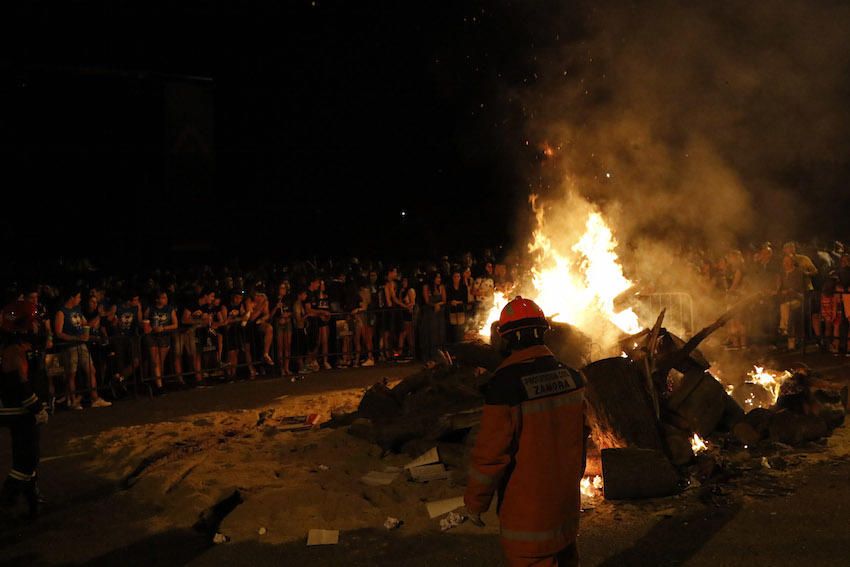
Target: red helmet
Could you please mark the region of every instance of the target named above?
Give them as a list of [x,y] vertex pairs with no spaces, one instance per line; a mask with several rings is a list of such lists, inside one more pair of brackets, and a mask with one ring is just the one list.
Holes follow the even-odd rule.
[[38,318],[37,307],[31,302],[22,300],[18,300],[8,304],[2,309],[2,322],[0,322],[0,328],[7,333],[20,333],[25,334],[33,332],[33,325],[37,322]]
[[519,296],[507,303],[501,312],[499,323],[499,334],[503,336],[509,333],[520,330],[530,328],[540,328],[549,329],[549,324],[542,310],[536,303],[531,300]]

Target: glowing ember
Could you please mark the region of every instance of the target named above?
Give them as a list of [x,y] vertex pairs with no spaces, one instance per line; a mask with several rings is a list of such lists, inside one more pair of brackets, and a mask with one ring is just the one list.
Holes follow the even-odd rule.
[[[584,231],[577,238],[549,228],[545,221],[542,207],[537,207],[533,195],[531,201],[538,225],[528,249],[534,256],[534,264],[531,270],[531,286],[520,284],[521,295],[532,298],[555,321],[574,325],[602,344],[613,344],[618,337],[611,335],[617,332],[608,322],[612,323],[621,331],[631,334],[641,331],[637,315],[630,309],[617,312],[613,301],[621,294],[632,287],[633,283],[625,277],[615,250],[617,244],[612,232],[599,212],[592,211],[587,214],[584,224]],[[479,332],[484,336],[489,336],[490,324],[497,320],[504,303],[497,301],[485,320],[485,325]]]
[[[770,405],[775,404],[779,396],[781,386],[787,379],[791,377],[791,373],[787,371],[781,372],[766,370],[764,367],[754,366],[754,370],[748,373],[749,379],[745,383],[756,385],[762,388],[769,394],[770,400]],[[757,400],[755,394],[751,392],[744,402],[748,407],[764,407],[764,404]]]
[[695,433],[691,439],[691,443],[692,449],[694,454],[698,454],[703,451],[707,450],[707,446],[705,442]]
[[603,483],[602,479],[598,474],[592,478],[588,476],[583,478],[580,482],[580,491],[583,496],[593,498],[599,496],[603,487]]

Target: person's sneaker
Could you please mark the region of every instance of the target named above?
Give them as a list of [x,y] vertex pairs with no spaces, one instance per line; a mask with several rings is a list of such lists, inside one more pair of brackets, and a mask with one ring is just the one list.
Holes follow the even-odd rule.
[[330,370],[333,368],[328,362],[324,362],[323,367],[326,370]]
[[101,398],[96,398],[98,399],[93,400],[91,404],[91,407],[96,408],[107,407],[111,407],[112,403]]
[[315,361],[310,364],[310,368],[315,372],[320,370],[320,366],[318,362],[316,361]]
[[370,358],[363,362],[361,366],[366,367],[371,367],[375,365],[375,363],[374,359]]
[[83,408],[80,402],[79,401],[70,405],[69,404],[69,409],[74,410],[83,410]]
[[61,395],[63,396],[56,397],[54,401],[56,405],[65,405],[68,401],[66,395]]

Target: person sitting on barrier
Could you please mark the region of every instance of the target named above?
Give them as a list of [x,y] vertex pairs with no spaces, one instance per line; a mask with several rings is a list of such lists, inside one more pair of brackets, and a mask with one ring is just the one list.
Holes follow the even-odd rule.
[[69,409],[82,410],[81,399],[77,396],[76,383],[77,370],[81,367],[89,380],[91,407],[108,407],[113,404],[100,398],[97,389],[97,381],[95,368],[86,344],[90,336],[90,328],[80,309],[81,297],[81,291],[73,288],[65,294],[65,301],[57,311],[53,322],[57,340],[61,341],[62,363],[65,374]]
[[122,298],[110,321],[112,340],[118,364],[118,368],[114,377],[117,382],[124,383],[127,378],[134,375],[140,365],[140,358],[137,340],[140,334],[142,315],[142,308],[139,296],[133,291],[122,291]]
[[159,291],[154,294],[154,304],[146,309],[143,322],[145,329],[154,376],[155,385],[152,392],[157,396],[165,394],[162,378],[166,359],[170,350],[172,332],[178,329],[178,322],[174,308],[168,302],[167,292]]

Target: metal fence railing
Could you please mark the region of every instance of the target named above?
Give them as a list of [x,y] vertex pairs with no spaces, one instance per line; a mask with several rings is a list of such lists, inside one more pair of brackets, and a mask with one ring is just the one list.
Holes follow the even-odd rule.
[[649,321],[654,319],[662,309],[665,309],[664,326],[680,334],[686,339],[691,337],[694,333],[694,303],[691,295],[684,292],[661,292],[657,293],[640,294],[636,296],[639,312],[645,315],[642,319]]
[[234,379],[238,377],[252,378],[258,375],[277,376],[301,373],[326,366],[340,368],[386,362],[403,362],[418,358],[418,342],[415,313],[403,308],[372,309],[358,314],[331,312],[326,321],[310,317],[303,329],[271,322],[262,324],[235,322],[221,326],[185,327],[169,332],[91,337],[88,341],[58,343],[50,352],[33,352],[39,376],[35,377],[41,396],[90,396],[94,390],[118,398],[123,394],[136,396],[140,394],[153,395],[155,383],[191,383],[200,379]]

